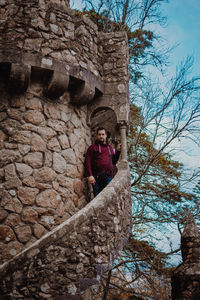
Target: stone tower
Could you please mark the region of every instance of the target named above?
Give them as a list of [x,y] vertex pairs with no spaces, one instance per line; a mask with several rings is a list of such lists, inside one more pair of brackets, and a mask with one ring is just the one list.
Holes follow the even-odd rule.
[[[128,77],[128,44],[125,32],[105,33],[98,32],[97,26],[87,19],[69,8],[68,1],[54,0],[0,0],[0,175],[0,255],[1,259],[0,272],[0,294],[13,299],[54,299],[58,296],[75,295],[80,298],[88,287],[97,282],[103,272],[109,268],[110,264],[126,240],[131,227],[131,213],[130,180],[128,166],[126,159],[126,134],[129,110]],[[98,196],[88,204],[88,188],[87,181],[84,177],[84,153],[92,141],[92,131],[98,126],[103,124],[111,132],[113,141],[121,138],[122,146],[121,160],[118,166],[118,172],[110,185]]]
[[172,300],[196,300],[200,299],[200,235],[197,227],[191,215],[189,215],[188,218],[187,223],[184,229],[183,233],[181,237],[181,249],[183,262],[174,272],[172,279]]

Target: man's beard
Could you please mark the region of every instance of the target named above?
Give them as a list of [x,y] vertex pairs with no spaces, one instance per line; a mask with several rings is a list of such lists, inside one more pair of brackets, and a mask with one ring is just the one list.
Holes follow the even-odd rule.
[[100,144],[104,144],[106,142],[103,140],[99,140]]

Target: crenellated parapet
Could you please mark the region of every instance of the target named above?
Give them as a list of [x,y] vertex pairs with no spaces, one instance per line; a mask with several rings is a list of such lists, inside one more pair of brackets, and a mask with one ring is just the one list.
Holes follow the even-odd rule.
[[[102,76],[101,56],[102,56],[101,50],[97,44],[97,26],[83,16],[76,16],[75,12],[65,5],[59,4],[60,1],[47,0],[23,1],[24,0],[9,1],[5,0],[0,3],[1,25],[0,23],[1,37],[1,45],[0,49],[2,61],[6,60],[14,62],[21,60],[20,62],[31,60],[36,63],[37,59],[42,61],[43,65],[53,69],[56,67],[52,63],[52,59],[58,62],[63,62],[79,65],[95,74],[97,76]],[[66,72],[65,66],[63,66],[61,72]],[[57,68],[61,67],[58,64]]]
[[26,91],[32,75],[36,71],[41,73],[44,85],[44,94],[50,98],[55,99],[63,95],[65,91],[69,89],[72,103],[79,105],[83,105],[94,99],[95,95],[103,92],[104,85],[101,62],[102,52],[98,50],[97,41],[97,26],[85,17],[76,16],[73,10],[57,1],[17,1],[13,2],[7,1],[3,1],[0,5],[0,17],[1,21],[0,28],[0,69],[1,75],[10,90],[16,93],[22,93]]

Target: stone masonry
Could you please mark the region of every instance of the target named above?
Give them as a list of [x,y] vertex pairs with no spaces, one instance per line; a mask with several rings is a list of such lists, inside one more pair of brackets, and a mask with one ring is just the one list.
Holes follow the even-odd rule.
[[68,220],[64,222],[31,246],[11,260],[0,267],[1,281],[0,290],[3,295],[11,296],[15,299],[59,299],[58,296],[66,296],[62,299],[72,299],[69,294],[77,295],[77,299],[82,299],[89,300],[88,296],[84,296],[90,286],[98,284],[102,273],[108,270],[117,254],[122,248],[127,239],[131,229],[131,213],[130,180],[127,162],[120,162],[118,166],[118,172],[110,184],[92,201],[75,215]]
[[[102,271],[108,268],[115,255],[129,234],[131,221],[130,181],[128,167],[126,163],[126,134],[129,110],[128,79],[128,44],[125,32],[109,33],[99,33],[95,24],[69,8],[68,1],[60,0],[0,0],[0,243],[1,275],[0,295],[4,295],[10,299],[53,299],[57,296],[70,294],[83,297],[85,289],[93,283],[98,282]],[[94,119],[101,125],[108,126],[117,138],[121,135],[122,149],[121,161],[116,177],[100,196],[96,198],[89,204],[87,180],[84,176],[84,155],[91,142],[92,123]],[[107,123],[103,120],[107,110],[112,116]]]
[[1,201],[0,220],[1,220],[0,231],[1,262],[12,257],[54,227],[70,217],[81,208],[87,204],[86,199],[87,187],[83,178],[84,166],[84,154],[90,142],[90,132],[86,122],[86,108],[84,107],[78,110],[69,105],[65,104],[69,102],[67,93],[55,103],[45,101],[39,97],[39,89],[37,86],[37,93],[34,93],[34,88],[30,88],[26,94],[13,99],[4,93],[3,101],[1,101],[0,105],[2,109],[0,129],[1,143],[0,158],[1,156],[0,169],[1,190],[0,188]]

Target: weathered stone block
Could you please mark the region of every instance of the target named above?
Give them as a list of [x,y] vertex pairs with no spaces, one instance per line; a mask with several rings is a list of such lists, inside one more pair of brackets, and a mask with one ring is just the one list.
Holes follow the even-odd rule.
[[47,125],[57,132],[61,134],[65,132],[65,123],[63,121],[57,120],[50,120],[52,119],[48,120]]
[[65,172],[66,176],[73,178],[79,177],[78,176],[78,171],[76,166],[68,164],[67,166],[66,164],[66,167]]
[[30,144],[31,137],[31,133],[28,131],[21,131],[17,132],[17,133],[14,138],[15,141],[22,144]]
[[0,220],[1,222],[7,217],[8,213],[6,210],[2,209],[0,209]]
[[50,139],[56,135],[56,132],[50,128],[48,127],[39,127],[37,130],[37,131],[45,141],[46,141]]
[[20,179],[16,176],[14,177],[13,177],[9,179],[6,181],[5,182],[4,186],[8,189],[19,188],[22,184]]
[[27,223],[36,223],[38,220],[38,213],[31,207],[26,206],[23,210],[22,213],[22,221],[26,222]]
[[22,159],[19,151],[15,150],[2,149],[1,151],[0,149],[0,156],[1,158],[0,163],[0,167],[4,166],[12,162],[16,161],[18,162],[22,160],[20,159]]
[[58,136],[58,140],[62,149],[64,149],[69,148],[69,144],[68,137],[67,138],[66,134],[62,134],[64,135],[60,135]]
[[31,109],[37,111],[42,111],[43,109],[42,104],[40,100],[36,98],[31,98],[33,99],[27,99],[25,100],[25,104],[26,108]]
[[16,169],[21,179],[22,177],[22,179],[28,177],[32,174],[33,170],[31,167],[25,164],[21,163],[16,163]]
[[15,227],[15,232],[19,241],[23,243],[28,242],[30,239],[32,235],[31,227],[27,225],[21,225],[23,226],[19,226]]
[[36,186],[35,179],[33,176],[30,176],[25,178],[24,177],[23,181],[22,181],[24,185],[26,185],[30,187],[35,187]]
[[20,153],[23,155],[27,154],[30,150],[30,146],[28,145],[18,144],[18,148]]
[[42,167],[43,163],[43,156],[41,152],[33,152],[35,153],[30,153],[25,156],[24,158],[24,162],[33,168],[38,168]]
[[15,240],[15,236],[13,230],[8,226],[4,225],[0,225],[0,241],[5,243],[9,243],[11,241]]
[[33,229],[34,234],[38,239],[44,235],[44,234],[48,231],[44,228],[45,227],[40,224],[34,224]]
[[6,259],[10,259],[14,257],[19,253],[20,253],[23,247],[22,244],[17,241],[11,241],[7,246],[2,252],[2,256],[6,258]]
[[31,151],[36,152],[45,152],[46,150],[46,144],[42,138],[41,139],[40,135],[33,133],[32,132],[31,145]]
[[24,114],[24,120],[29,123],[31,123],[35,125],[38,125],[44,121],[44,117],[42,113],[40,111],[30,110]]
[[50,150],[54,151],[59,152],[61,149],[60,145],[56,137],[54,137],[50,140],[49,141],[47,145],[47,148]]
[[62,153],[62,155],[64,158],[66,162],[67,163],[76,165],[77,163],[77,162],[73,149],[70,148],[70,149],[63,150],[61,153]]
[[10,164],[6,166],[5,169],[5,180],[8,180],[14,178],[12,177],[17,177],[16,173],[15,166],[14,164]]
[[22,210],[22,205],[18,198],[14,197],[16,198],[13,199],[5,205],[5,209],[12,212],[16,212],[16,213],[20,214]]
[[20,187],[17,194],[18,194],[19,199],[20,199],[23,204],[30,205],[34,203],[35,202],[35,198],[36,196],[39,192],[39,190],[35,188],[25,187]]
[[64,173],[66,171],[67,165],[65,160],[60,154],[56,153],[54,153],[53,156],[53,168],[56,172],[60,173]]
[[42,192],[36,197],[36,201],[37,205],[42,207],[57,208],[61,200],[61,198],[59,194],[54,190],[53,189],[49,189]]
[[78,179],[75,179],[74,182],[74,190],[76,194],[80,197],[83,195],[83,190],[84,186],[82,181]]
[[7,218],[5,224],[5,225],[12,226],[13,228],[19,225],[21,221],[20,220],[20,216],[18,214],[14,213],[10,213]]
[[47,102],[44,106],[44,112],[45,114],[48,118],[57,120],[60,119],[60,111],[57,110],[54,104],[48,103]]
[[34,176],[36,180],[36,181],[45,183],[49,182],[53,182],[53,181],[56,177],[57,175],[55,171],[48,167],[44,167],[40,169],[35,172]]

